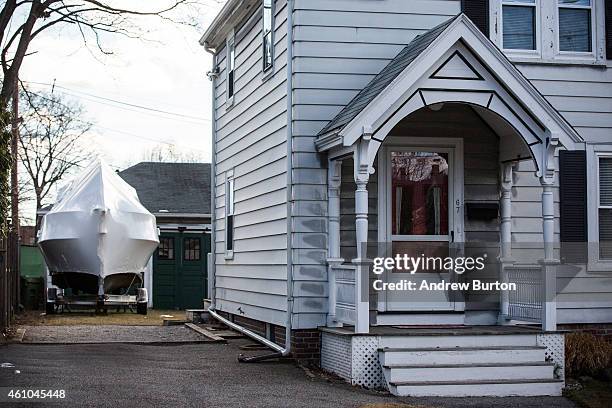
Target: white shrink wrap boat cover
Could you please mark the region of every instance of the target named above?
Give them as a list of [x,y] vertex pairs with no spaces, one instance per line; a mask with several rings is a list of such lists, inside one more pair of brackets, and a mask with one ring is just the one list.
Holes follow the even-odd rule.
[[51,273],[65,273],[70,272],[91,274],[103,278],[114,274],[139,273],[144,270],[150,257],[159,243],[158,233],[155,216],[148,212],[140,202],[135,189],[129,185],[106,164],[100,160],[96,160],[61,193],[58,201],[44,217],[42,221],[39,238],[39,244]]

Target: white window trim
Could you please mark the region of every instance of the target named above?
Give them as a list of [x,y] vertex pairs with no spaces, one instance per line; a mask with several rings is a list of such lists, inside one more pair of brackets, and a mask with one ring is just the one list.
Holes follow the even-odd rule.
[[[539,52],[515,50],[503,50],[512,61],[517,62],[550,64],[589,65],[606,66],[605,45],[606,32],[605,27],[605,13],[597,11],[604,10],[604,0],[593,0],[592,5],[593,14],[592,21],[592,31],[593,53],[559,52],[558,7],[557,0],[536,0],[537,15],[536,20],[536,47]],[[495,0],[490,2],[490,38],[498,47],[502,49],[503,27],[502,22],[502,0]]]
[[[226,110],[232,107],[234,103],[234,99],[236,92],[236,70],[237,66],[236,61],[236,51],[235,34],[233,29],[227,38],[226,43]],[[233,70],[234,74],[233,79],[233,93],[231,97],[229,96],[230,74],[229,66],[230,56],[230,47],[233,47],[234,51],[234,63]]]
[[[491,1],[492,15],[490,19],[492,25],[490,32],[495,34],[495,38],[492,37],[493,40],[504,53],[512,57],[518,57],[528,59],[538,59],[542,58],[542,16],[540,0],[535,0],[535,4],[527,4],[507,2],[506,0]],[[529,50],[507,49],[503,48],[503,5],[512,6],[535,8],[535,50]]]
[[587,268],[589,272],[612,272],[612,260],[603,260],[599,259],[599,209],[600,205],[599,194],[599,158],[604,157],[612,157],[612,145],[587,145],[587,184],[588,232],[588,263]]
[[[598,19],[595,10],[597,7],[597,0],[591,0],[591,5],[589,6],[563,5],[559,4],[558,0],[554,0],[555,4],[554,16],[555,26],[555,39],[554,43],[555,51],[555,58],[563,60],[577,60],[594,61],[596,57],[597,36],[598,32],[597,27]],[[559,20],[560,22],[559,11],[560,8],[589,9],[591,10],[591,52],[565,51],[560,51],[560,35]]]
[[[224,232],[225,254],[225,260],[232,260],[234,257],[235,233],[235,186],[234,171],[229,169],[226,173],[225,188],[225,214],[224,218],[225,228]],[[228,219],[230,203],[230,187],[233,183],[234,209],[231,215],[234,216],[234,221],[232,225],[233,232],[232,237],[233,244],[231,250],[227,250],[228,236]]]
[[263,32],[264,23],[265,7],[263,7],[263,2],[266,0],[262,0],[262,70],[263,74],[262,79],[265,80],[273,74],[275,70],[275,24],[276,0],[271,0],[271,36],[272,54],[272,58],[271,65],[266,68],[265,63],[265,36]]

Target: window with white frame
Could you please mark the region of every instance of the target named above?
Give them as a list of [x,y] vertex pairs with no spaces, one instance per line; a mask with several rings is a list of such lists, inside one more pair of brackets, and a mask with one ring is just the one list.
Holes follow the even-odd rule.
[[538,13],[536,0],[502,0],[502,48],[508,50],[537,50],[537,34],[538,26],[537,17]]
[[598,216],[599,244],[599,260],[612,261],[612,155],[598,156],[598,181],[599,185]]
[[229,173],[226,180],[226,219],[225,234],[226,252],[226,256],[230,256],[233,255],[234,245],[234,181],[233,174]]
[[592,34],[593,32],[593,18],[592,14],[593,10],[592,4],[594,0],[558,0],[558,31],[559,51],[564,52],[592,52],[593,48]]
[[274,20],[273,0],[263,0],[263,28],[262,32],[263,36],[263,72],[267,71],[273,66],[274,54],[273,34]]
[[235,54],[235,40],[232,35],[227,42],[227,80],[227,97],[228,101],[232,101],[235,91]]

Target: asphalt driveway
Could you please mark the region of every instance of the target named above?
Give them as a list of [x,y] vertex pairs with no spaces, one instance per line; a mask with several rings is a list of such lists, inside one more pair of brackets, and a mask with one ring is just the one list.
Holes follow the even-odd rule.
[[[240,339],[221,344],[156,345],[112,344],[88,345],[81,344],[65,345],[47,345],[13,344],[0,347],[0,363],[5,363],[0,370],[0,389],[6,392],[7,387],[57,389],[65,389],[67,397],[59,406],[109,407],[248,407],[358,407],[373,403],[375,407],[399,407],[391,404],[404,403],[420,407],[552,407],[558,408],[575,407],[571,402],[563,398],[475,398],[447,399],[439,398],[413,399],[397,399],[387,394],[365,391],[305,370],[289,362],[270,362],[250,364],[239,363],[235,357],[243,351],[239,348],[251,342]],[[45,403],[10,404],[14,406],[58,406]]]

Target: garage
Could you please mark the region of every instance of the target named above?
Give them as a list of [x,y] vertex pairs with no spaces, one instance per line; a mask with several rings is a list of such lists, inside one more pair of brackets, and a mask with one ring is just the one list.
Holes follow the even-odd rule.
[[160,233],[160,245],[154,253],[145,273],[145,285],[149,293],[149,308],[178,310],[192,308],[202,308],[207,292],[207,256],[211,249],[210,188],[210,163],[173,163],[141,162],[119,173],[122,178],[136,189],[140,201],[155,217]]
[[176,233],[164,233],[160,234],[160,244],[154,255],[153,262],[153,306],[158,309],[179,309],[202,308],[202,301],[206,297],[207,284],[207,256],[210,251],[210,234],[204,234],[180,232]]

